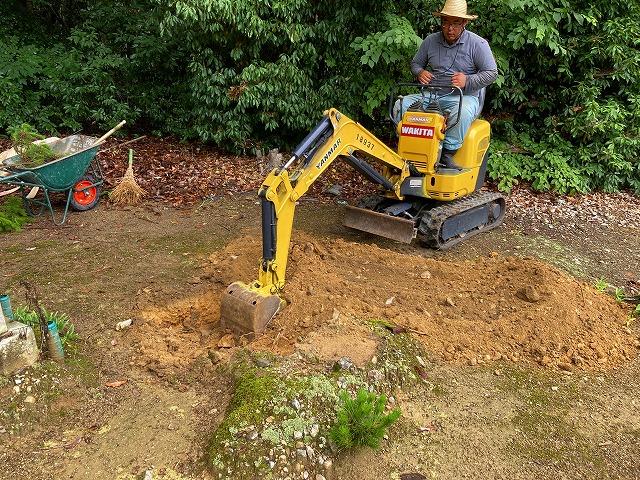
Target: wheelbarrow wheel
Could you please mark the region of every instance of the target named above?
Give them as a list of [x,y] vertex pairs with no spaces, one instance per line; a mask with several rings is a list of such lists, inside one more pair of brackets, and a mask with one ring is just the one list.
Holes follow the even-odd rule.
[[92,175],[84,174],[80,179],[73,189],[71,193],[70,205],[77,211],[86,211],[94,207],[98,202],[100,198],[100,185],[95,185],[96,181]]

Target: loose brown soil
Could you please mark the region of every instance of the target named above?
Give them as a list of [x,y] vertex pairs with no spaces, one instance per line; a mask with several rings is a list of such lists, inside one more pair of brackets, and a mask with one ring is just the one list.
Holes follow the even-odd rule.
[[[336,324],[351,318],[383,320],[414,333],[432,355],[449,362],[473,365],[503,360],[588,372],[604,371],[626,364],[638,354],[638,339],[627,326],[628,309],[609,296],[537,259],[504,257],[493,251],[488,257],[452,262],[393,252],[375,245],[365,245],[342,239],[322,239],[302,232],[297,235],[291,249],[286,296],[289,306],[274,319],[263,336],[250,344],[250,348],[265,349],[280,355],[290,355],[298,348],[316,352],[321,359],[335,360],[351,348],[364,347],[353,339],[362,337],[369,352],[360,358],[366,363],[375,353],[376,342],[367,342],[367,327],[335,331]],[[225,286],[239,279],[251,280],[261,251],[259,231],[242,236],[211,256],[203,274],[204,279],[215,279],[215,288],[199,297],[191,297],[173,304],[171,308],[150,306],[140,312],[143,322],[137,330],[141,355],[137,365],[172,370],[188,365],[199,355],[217,347],[229,332],[214,327],[219,314],[219,302]],[[162,346],[157,345],[157,334],[166,340]]]
[[[542,199],[523,191],[515,195],[504,225],[443,253],[372,237],[341,226],[342,207],[331,196],[313,193],[298,206],[284,296],[289,304],[247,348],[272,352],[279,357],[304,358],[310,354],[327,364],[345,356],[364,368],[376,354],[381,338],[370,329],[371,320],[416,337],[427,354],[427,386],[391,393],[404,418],[378,453],[366,451],[336,457],[328,478],[402,478],[402,474],[414,473],[439,478],[638,478],[640,425],[637,414],[639,331],[630,317],[631,306],[593,288],[598,279],[637,295],[640,270],[638,223],[640,199],[636,196],[591,197],[586,206],[602,204],[590,221],[581,205],[558,211],[557,199]],[[255,280],[260,253],[259,206],[253,192],[213,198],[180,209],[152,198],[139,207],[117,207],[104,200],[92,211],[70,214],[67,224],[57,228],[44,216],[19,233],[1,235],[2,285],[17,305],[25,305],[20,279],[35,285],[47,310],[67,312],[80,336],[78,355],[65,370],[42,366],[9,378],[1,388],[4,416],[0,418],[0,457],[9,478],[140,478],[148,470],[158,478],[210,478],[202,460],[208,437],[222,418],[233,387],[220,367],[241,348],[218,323],[220,298],[229,282]],[[116,331],[116,323],[132,318],[132,326]],[[105,384],[126,379],[118,388]]]

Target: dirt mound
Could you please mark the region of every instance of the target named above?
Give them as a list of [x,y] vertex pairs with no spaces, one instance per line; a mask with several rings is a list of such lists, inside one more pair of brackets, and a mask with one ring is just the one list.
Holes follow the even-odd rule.
[[[324,359],[337,359],[344,355],[362,365],[375,353],[376,340],[367,324],[367,320],[378,320],[402,327],[418,337],[428,352],[447,361],[475,365],[500,360],[531,363],[568,370],[601,371],[616,367],[636,356],[640,342],[627,326],[627,312],[610,297],[541,261],[530,258],[502,257],[496,254],[470,261],[450,262],[397,253],[374,246],[348,242],[342,239],[325,240],[296,231],[290,251],[285,296],[290,305],[275,317],[264,334],[250,344],[251,348],[266,349],[278,354],[291,354],[297,349]],[[226,286],[237,279],[248,282],[256,278],[261,246],[257,232],[230,243],[223,251],[213,254],[200,279],[204,293],[168,306],[143,306],[135,333],[140,354],[134,361],[160,373],[167,373],[213,351],[222,356],[229,352],[230,338],[219,327],[219,300]]]

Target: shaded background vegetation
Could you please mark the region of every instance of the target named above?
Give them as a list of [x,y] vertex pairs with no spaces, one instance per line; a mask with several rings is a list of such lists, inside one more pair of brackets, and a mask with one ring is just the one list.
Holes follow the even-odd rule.
[[[386,117],[389,90],[394,83],[411,80],[408,64],[422,38],[438,28],[437,19],[430,13],[442,7],[442,1],[377,1],[375,9],[365,0],[273,0],[267,3],[242,0],[93,0],[3,0],[0,12],[0,129],[6,133],[25,121],[43,132],[104,131],[125,118],[130,133],[151,133],[214,143],[230,151],[248,153],[275,147],[290,149],[316,124],[325,108],[335,107],[364,123],[383,139],[392,141]],[[631,190],[640,193],[640,138],[640,26],[640,1],[480,0],[469,2],[469,12],[480,16],[469,28],[488,39],[498,62],[500,77],[489,89],[484,115],[494,127],[489,174],[505,192],[522,180],[539,190],[562,193]]]

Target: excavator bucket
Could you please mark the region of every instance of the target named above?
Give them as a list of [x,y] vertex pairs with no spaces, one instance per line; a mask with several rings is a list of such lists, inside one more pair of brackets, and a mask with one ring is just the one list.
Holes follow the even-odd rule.
[[228,328],[232,330],[236,338],[245,337],[251,339],[256,335],[261,334],[281,307],[283,301],[277,296],[264,293],[241,282],[235,282],[228,286],[221,299],[220,311],[221,325],[223,329]]
[[416,236],[416,230],[413,221],[396,217],[389,215],[351,206],[345,206],[345,213],[343,221],[343,225],[390,239],[405,243],[410,243]]

